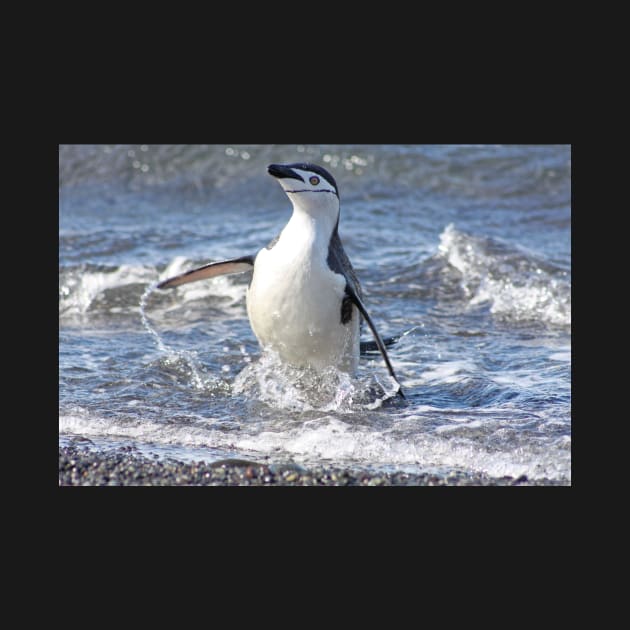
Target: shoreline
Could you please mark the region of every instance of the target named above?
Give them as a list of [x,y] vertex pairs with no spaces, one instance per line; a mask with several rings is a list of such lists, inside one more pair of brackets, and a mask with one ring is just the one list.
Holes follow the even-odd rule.
[[402,472],[386,473],[332,466],[316,466],[307,468],[294,464],[268,464],[237,459],[225,459],[210,463],[204,461],[188,463],[172,459],[152,460],[125,447],[105,452],[95,451],[75,446],[59,446],[59,486],[407,486],[571,486],[571,481],[543,479],[529,479],[525,476],[495,478],[479,473],[470,474],[462,471],[455,471],[442,475],[431,473],[418,474]]

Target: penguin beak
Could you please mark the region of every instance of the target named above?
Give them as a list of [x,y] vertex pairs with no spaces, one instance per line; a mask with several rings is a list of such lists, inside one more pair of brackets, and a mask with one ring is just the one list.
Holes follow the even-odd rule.
[[268,173],[273,176],[279,179],[290,178],[296,179],[300,181],[304,182],[303,178],[290,168],[290,167],[280,164],[272,164],[268,166]]

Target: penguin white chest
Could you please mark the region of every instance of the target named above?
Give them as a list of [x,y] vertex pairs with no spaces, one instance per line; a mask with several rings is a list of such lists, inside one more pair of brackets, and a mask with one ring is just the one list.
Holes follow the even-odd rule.
[[256,259],[252,280],[247,292],[247,309],[252,328],[261,345],[277,352],[283,360],[294,365],[314,367],[320,369],[332,365],[351,373],[356,369],[359,355],[359,312],[353,305],[352,319],[344,324],[341,317],[341,308],[345,293],[346,281],[343,275],[335,273],[329,268],[325,258],[315,254],[310,246],[295,247],[291,240],[282,238],[272,249],[261,250]]

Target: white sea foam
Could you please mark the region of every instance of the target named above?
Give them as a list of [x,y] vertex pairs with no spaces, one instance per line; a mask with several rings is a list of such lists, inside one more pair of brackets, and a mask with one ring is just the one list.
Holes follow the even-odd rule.
[[[479,472],[498,477],[506,475],[514,477],[525,475],[533,479],[546,477],[570,479],[570,439],[565,438],[555,447],[536,448],[534,444],[505,451],[485,448],[483,442],[464,439],[455,431],[463,427],[469,430],[482,427],[483,421],[476,419],[443,425],[436,431],[417,432],[410,436],[396,428],[377,430],[329,414],[279,430],[275,425],[251,427],[244,425],[238,433],[216,430],[213,418],[195,417],[191,423],[161,423],[133,418],[124,419],[100,416],[76,406],[59,416],[59,434],[101,438],[124,438],[159,446],[173,446],[197,449],[197,457],[211,459],[210,454],[204,456],[203,449],[229,450],[248,453],[253,457],[272,457],[272,461],[292,460],[306,465],[326,461],[337,465],[391,467],[412,472],[439,469],[458,469]],[[407,422],[423,423],[424,418],[420,415],[406,418]]]
[[458,424],[434,433],[425,432],[412,435],[398,435],[396,429],[378,431],[331,417],[306,423],[301,426],[283,432],[265,431],[253,436],[241,438],[237,443],[239,447],[261,452],[283,452],[291,455],[294,460],[307,462],[321,460],[387,467],[392,466],[399,470],[424,470],[437,468],[470,470],[500,477],[506,475],[517,477],[524,474],[531,478],[558,477],[570,478],[570,453],[565,449],[560,455],[555,448],[539,449],[532,447],[519,447],[509,452],[486,449],[481,442],[462,438],[451,438],[448,434],[455,426],[459,429],[464,425],[468,430],[481,428],[483,422],[478,419]]
[[489,303],[491,313],[502,318],[521,320],[537,319],[550,324],[566,326],[571,325],[571,292],[570,281],[564,272],[526,252],[498,241],[476,237],[457,230],[450,223],[440,235],[439,253],[461,274],[461,286],[471,306]]
[[[189,447],[200,447],[211,446],[220,432],[215,431],[198,424],[192,425],[187,423],[183,425],[172,423],[160,423],[146,419],[131,417],[106,417],[77,406],[59,415],[59,434],[78,435],[89,437],[106,437],[127,438],[142,442],[161,444],[178,444]],[[211,426],[213,419],[207,417],[207,427]]]

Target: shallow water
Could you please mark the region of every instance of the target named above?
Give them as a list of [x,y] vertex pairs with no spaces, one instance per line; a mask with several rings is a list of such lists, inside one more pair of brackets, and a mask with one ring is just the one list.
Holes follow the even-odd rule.
[[[207,146],[60,146],[59,245],[59,443],[82,435],[101,450],[125,443],[161,457],[210,461],[228,457],[417,472],[456,470],[571,481],[571,251],[570,146]],[[340,236],[363,285],[366,304],[382,336],[407,332],[389,354],[407,396],[406,402],[388,398],[395,389],[378,354],[362,360],[356,379],[334,371],[314,375],[282,365],[272,355],[262,355],[247,318],[244,294],[250,274],[217,278],[163,291],[152,288],[160,280],[209,261],[255,253],[280,231],[292,212],[287,196],[265,170],[270,162],[312,161],[330,169],[338,182],[341,200]]]

